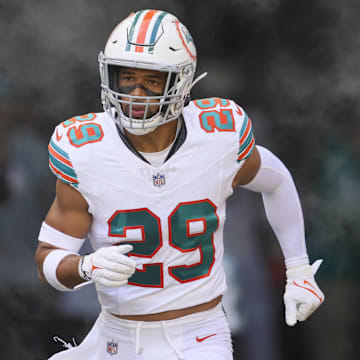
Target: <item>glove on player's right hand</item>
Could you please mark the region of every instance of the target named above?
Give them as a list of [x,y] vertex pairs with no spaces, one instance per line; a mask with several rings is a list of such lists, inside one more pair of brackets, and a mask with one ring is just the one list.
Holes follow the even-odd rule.
[[125,254],[133,249],[132,245],[127,244],[125,245],[121,245],[105,247],[99,249],[91,254],[83,256],[79,264],[79,273],[81,277],[87,280],[91,280],[100,285],[111,287],[115,287],[124,285],[128,283],[128,279],[135,273],[135,261],[124,254]]

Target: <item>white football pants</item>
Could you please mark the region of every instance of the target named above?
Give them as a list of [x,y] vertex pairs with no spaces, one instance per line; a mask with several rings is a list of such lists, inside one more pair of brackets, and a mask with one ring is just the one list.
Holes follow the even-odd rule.
[[102,311],[90,332],[79,346],[55,354],[48,360],[161,360],[233,360],[230,330],[222,306],[219,304],[212,309],[172,320],[152,322],[140,322],[120,319],[104,311]]

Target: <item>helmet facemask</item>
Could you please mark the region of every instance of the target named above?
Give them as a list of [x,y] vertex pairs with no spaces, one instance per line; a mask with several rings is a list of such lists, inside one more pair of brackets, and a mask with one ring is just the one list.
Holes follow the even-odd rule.
[[[105,111],[123,128],[137,135],[142,135],[151,132],[158,126],[176,119],[181,115],[181,111],[188,100],[194,72],[190,70],[191,64],[181,67],[181,69],[167,69],[167,73],[164,91],[158,94],[139,84],[129,87],[123,87],[119,86],[119,74],[122,67],[128,67],[127,64],[121,65],[115,64],[109,59],[105,59],[101,52],[99,58],[102,81],[102,99]],[[133,116],[133,108],[140,106],[145,107],[143,118],[137,118]],[[128,94],[136,87],[141,87],[145,92],[147,96],[136,96]],[[155,107],[159,108],[156,112],[150,111]],[[152,69],[144,64],[143,69]]]

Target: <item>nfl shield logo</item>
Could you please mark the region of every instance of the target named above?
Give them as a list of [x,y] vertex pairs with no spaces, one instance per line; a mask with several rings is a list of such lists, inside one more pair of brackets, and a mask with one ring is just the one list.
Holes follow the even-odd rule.
[[157,173],[159,174],[153,175],[153,181],[154,185],[159,187],[165,184],[165,175],[163,174]]
[[112,355],[118,354],[117,353],[118,349],[118,345],[117,342],[112,341],[108,341],[107,344],[107,352]]

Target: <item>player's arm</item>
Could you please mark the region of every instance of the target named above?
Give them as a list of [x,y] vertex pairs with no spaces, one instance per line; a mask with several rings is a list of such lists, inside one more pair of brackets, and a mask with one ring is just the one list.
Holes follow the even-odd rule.
[[[297,320],[303,321],[323,302],[324,296],[318,287],[314,279],[315,272],[309,263],[305,240],[303,214],[297,190],[291,175],[287,168],[275,155],[265,148],[259,146],[255,147],[251,156],[247,158],[235,177],[232,187],[241,186],[252,191],[261,192],[267,218],[280,244],[285,259],[287,282],[284,298],[286,313],[286,321],[288,325],[294,325]],[[306,283],[310,285],[304,287]]]
[[[91,224],[92,218],[88,211],[88,204],[79,192],[63,182],[57,179],[56,188],[56,196],[46,217],[40,233],[39,241],[35,256],[38,269],[39,279],[46,281],[43,267],[45,259],[51,252],[57,249],[70,252],[67,254],[58,252],[59,256],[64,255],[56,269],[56,275],[60,283],[68,288],[72,288],[76,285],[84,281],[79,275],[78,270],[78,265],[80,256],[76,254],[82,245],[89,230]],[[43,241],[48,240],[48,242]]]
[[256,175],[260,167],[260,165],[261,161],[259,152],[256,146],[255,146],[250,156],[245,160],[244,159],[244,163],[240,169],[237,173],[234,179],[232,184],[232,188],[234,189],[238,186],[243,186],[249,183]]
[[85,281],[91,280],[105,286],[120,286],[126,284],[128,279],[135,272],[135,261],[123,255],[132,249],[131,245],[114,246],[101,248],[91,254],[80,256],[79,251],[91,226],[92,217],[88,211],[88,204],[79,192],[58,179],[56,189],[56,197],[48,213],[40,231],[38,247],[35,256],[39,277],[60,291],[72,290],[75,286]]

